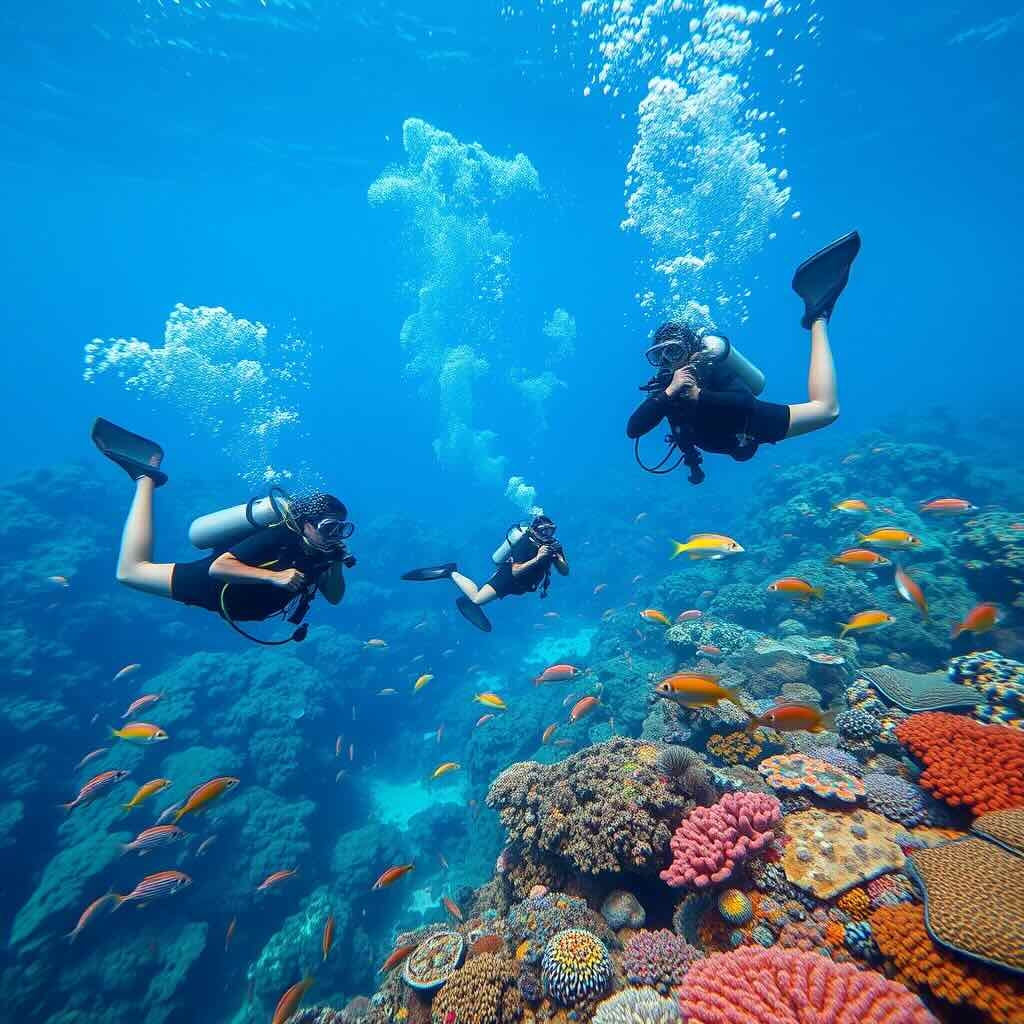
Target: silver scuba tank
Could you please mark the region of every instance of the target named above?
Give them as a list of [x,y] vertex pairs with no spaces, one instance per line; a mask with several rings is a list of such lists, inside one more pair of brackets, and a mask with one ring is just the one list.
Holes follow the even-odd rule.
[[287,494],[281,488],[273,488],[267,496],[253,499],[248,502],[200,516],[191,523],[188,534],[190,542],[198,549],[228,548],[254,534],[260,529],[284,522],[289,514]]
[[511,553],[512,547],[526,532],[521,526],[517,524],[508,531],[505,539],[492,555],[492,562],[497,565],[504,563],[509,557]]
[[709,362],[713,365],[735,375],[756,397],[764,390],[766,380],[764,373],[752,363],[724,336],[709,333],[702,336],[703,349]]

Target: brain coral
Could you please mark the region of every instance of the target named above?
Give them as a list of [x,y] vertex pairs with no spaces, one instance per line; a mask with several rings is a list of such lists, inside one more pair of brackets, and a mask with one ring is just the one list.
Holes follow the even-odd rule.
[[547,992],[558,1003],[571,1007],[580,1002],[603,994],[611,980],[613,971],[611,959],[605,945],[592,933],[582,929],[568,929],[557,934],[547,943],[542,960],[542,981]]
[[926,988],[939,998],[955,1006],[965,1004],[976,1008],[995,1024],[1019,1024],[1024,1017],[1024,986],[1018,981],[941,949],[929,936],[925,926],[923,908],[918,905],[904,904],[877,909],[871,916],[872,935],[883,957],[893,963],[897,979],[906,984]]
[[912,716],[897,727],[896,736],[925,766],[920,778],[921,785],[938,798],[953,806],[964,806],[976,815],[991,811],[1024,806],[1024,732],[1003,725],[982,725],[970,719],[943,712],[928,712]]
[[782,818],[779,800],[766,794],[745,792],[726,793],[714,806],[695,808],[680,825],[671,841],[673,861],[659,876],[672,887],[691,885],[700,888],[722,882],[729,878],[737,864],[765,849],[775,836],[771,829]]
[[865,793],[864,784],[856,777],[824,761],[798,753],[778,755],[764,759],[758,767],[758,771],[775,788],[794,793],[805,789],[822,798],[835,798],[844,802],[854,802]]
[[703,953],[672,932],[664,929],[656,931],[640,931],[629,940],[622,955],[622,968],[630,984],[654,987],[662,996],[680,984],[691,966],[697,960],[703,958]]
[[629,988],[605,1000],[599,1004],[593,1018],[593,1024],[679,1024],[679,1010],[674,1000],[664,998],[651,988]]
[[570,928],[584,928],[595,933],[606,942],[615,943],[615,937],[608,930],[605,921],[591,910],[586,901],[558,892],[546,892],[539,895],[530,897],[512,906],[506,920],[506,931],[510,944],[517,949],[517,958],[531,964],[539,964],[548,941],[557,933]]
[[644,744],[621,737],[588,747],[557,764],[516,763],[499,775],[488,792],[487,805],[497,810],[512,842],[528,859],[549,860],[581,873],[653,871],[667,850],[672,829],[693,803],[690,799],[664,785],[655,769],[642,763],[637,756]]
[[507,957],[486,953],[470,960],[443,985],[432,1003],[432,1016],[435,1024],[444,1024],[453,1020],[466,1024],[510,1024],[522,1016],[522,1000],[518,986],[519,967]]
[[936,1019],[907,988],[874,972],[861,970],[849,964],[838,964],[819,954],[754,946],[716,955],[695,964],[685,979],[679,994],[681,1016],[690,1024],[860,1024],[936,1024]]

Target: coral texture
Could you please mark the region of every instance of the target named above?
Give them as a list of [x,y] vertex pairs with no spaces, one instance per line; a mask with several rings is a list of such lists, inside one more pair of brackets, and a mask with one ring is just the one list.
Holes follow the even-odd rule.
[[753,906],[749,897],[739,889],[728,889],[719,894],[717,905],[718,911],[724,920],[734,925],[746,925],[753,916]]
[[453,1020],[466,1024],[510,1024],[522,1016],[522,1000],[517,983],[519,972],[517,965],[509,958],[489,953],[485,953],[470,960],[451,976],[436,995],[432,1005],[432,1016],[435,1024]]
[[447,982],[455,973],[462,961],[465,945],[462,936],[455,932],[440,930],[422,941],[415,950],[405,961],[402,974],[404,981],[411,987],[418,990],[428,991],[439,987]]
[[679,1020],[679,1010],[675,1001],[661,996],[653,988],[629,988],[599,1003],[593,1018],[593,1024],[676,1024]]
[[791,753],[765,758],[757,769],[774,788],[794,793],[806,790],[821,798],[834,798],[844,802],[853,803],[866,792],[860,779],[824,761],[798,753]]
[[568,929],[557,934],[547,943],[542,960],[542,981],[547,992],[557,1002],[568,1007],[603,994],[611,981],[613,970],[607,947],[592,933],[581,929]]
[[609,944],[616,942],[604,919],[593,912],[585,901],[559,892],[544,892],[515,904],[509,911],[506,922],[506,934],[519,959],[533,965],[539,964],[549,940],[556,934],[567,929],[582,928],[592,932]]
[[722,882],[730,877],[737,864],[764,850],[775,836],[771,829],[781,818],[781,806],[776,798],[760,793],[739,792],[726,794],[710,808],[698,807],[680,825],[671,841],[673,860],[671,865],[659,874],[672,887],[690,885],[699,888]]
[[642,928],[647,918],[643,907],[632,893],[624,890],[613,890],[606,898],[601,907],[601,914],[612,929],[617,930],[627,927],[632,928]]
[[702,952],[671,931],[663,929],[656,931],[642,931],[633,936],[626,945],[622,955],[622,968],[630,984],[653,987],[663,995],[680,984],[691,966],[696,960],[704,958]]
[[875,772],[868,772],[863,775],[865,790],[865,802],[869,809],[909,828],[921,825],[946,825],[951,823],[952,816],[948,807],[937,800],[920,787],[902,778]]

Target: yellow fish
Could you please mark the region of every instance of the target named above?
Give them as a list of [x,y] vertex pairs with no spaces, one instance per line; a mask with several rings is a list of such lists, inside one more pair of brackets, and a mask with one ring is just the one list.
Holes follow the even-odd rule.
[[841,638],[851,631],[869,631],[883,627],[895,621],[895,617],[882,610],[868,610],[853,615],[847,623],[840,623],[841,629]]
[[138,806],[144,801],[150,797],[165,790],[171,786],[171,781],[165,778],[157,778],[146,783],[140,787],[130,801],[122,805],[124,811],[129,811]]
[[443,776],[459,769],[461,765],[455,762],[446,762],[439,765],[434,771],[431,776],[431,780],[435,780]]
[[692,560],[699,559],[720,559],[730,555],[742,553],[744,550],[740,544],[728,536],[711,533],[700,533],[691,536],[684,544],[673,540],[674,549],[672,559],[686,552]]
[[922,540],[902,528],[890,527],[884,527],[859,536],[860,542],[887,548],[907,548],[921,546]]
[[161,728],[153,724],[142,722],[130,722],[120,729],[111,729],[110,731],[113,736],[135,743],[148,743],[168,740],[168,734]]
[[862,513],[861,512],[870,512],[870,507],[866,502],[861,499],[845,499],[833,505],[832,509],[837,511]]
[[502,710],[507,710],[507,705],[501,697],[493,693],[485,692],[474,696],[473,700],[486,706]]
[[431,674],[421,674],[416,680],[414,684],[414,692],[417,692],[421,689],[435,677]]
[[688,708],[713,707],[721,700],[728,700],[748,714],[734,691],[719,684],[717,675],[691,672],[681,672],[668,677],[656,686],[655,691],[659,696],[669,699]]

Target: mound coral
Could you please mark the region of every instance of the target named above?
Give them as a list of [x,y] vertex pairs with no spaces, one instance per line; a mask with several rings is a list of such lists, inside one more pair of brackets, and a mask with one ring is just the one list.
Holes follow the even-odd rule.
[[821,1024],[936,1024],[935,1018],[907,988],[872,971],[863,971],[816,954],[754,946],[716,955],[694,965],[680,989],[680,1011],[687,1024]]
[[456,972],[461,964],[465,948],[465,943],[461,935],[452,931],[439,931],[425,938],[405,961],[402,973],[403,980],[412,988],[422,991],[430,991],[444,985]]
[[781,807],[777,798],[761,793],[738,792],[725,794],[714,806],[695,808],[680,825],[671,841],[673,860],[670,866],[659,874],[672,887],[690,885],[699,888],[722,882],[729,878],[737,864],[763,851],[774,838],[771,828],[781,820]]
[[724,891],[719,894],[717,905],[718,912],[724,920],[733,925],[746,925],[753,916],[753,905],[749,897],[741,890],[733,888]]
[[748,735],[742,731],[737,731],[724,735],[715,732],[708,739],[705,746],[709,754],[718,759],[732,765],[743,764],[755,764],[761,756],[763,748],[756,738]]
[[864,773],[864,767],[854,754],[837,747],[813,746],[802,752],[811,757],[815,758],[858,778],[862,777]]
[[879,736],[881,732],[881,724],[878,719],[862,708],[850,708],[839,713],[835,718],[836,729],[842,737],[857,741],[871,740]]
[[613,970],[608,950],[597,936],[583,929],[568,929],[557,934],[547,943],[542,960],[542,981],[547,992],[556,1002],[569,1007],[603,994],[611,981]]
[[865,791],[864,784],[856,777],[821,760],[798,753],[790,753],[767,758],[757,767],[760,773],[772,787],[793,793],[806,790],[821,798],[834,798],[844,802],[854,803]]
[[854,887],[840,895],[836,901],[836,906],[851,918],[857,921],[865,920],[868,916],[871,909],[871,902],[866,889],[859,887]]
[[651,988],[637,988],[625,990],[601,1002],[598,1006],[593,1018],[593,1024],[679,1024],[679,1010],[674,1000],[664,998]]
[[605,921],[591,910],[586,901],[557,892],[546,892],[528,898],[512,907],[506,919],[506,933],[510,943],[516,950],[516,958],[530,964],[538,964],[550,939],[557,933],[567,929],[583,928],[596,934],[609,944],[615,944],[615,937],[608,930]]
[[952,815],[948,807],[937,800],[920,787],[902,778],[870,771],[862,776],[865,789],[865,803],[872,810],[909,828],[921,825],[945,826],[951,823]]
[[659,750],[654,764],[655,770],[683,793],[693,797],[698,804],[705,805],[713,802],[717,794],[708,772],[707,766],[699,755],[688,747],[677,745],[669,745]]
[[955,1006],[968,1005],[980,1011],[996,1024],[1019,1024],[1024,1017],[1024,985],[1002,974],[945,951],[935,944],[926,930],[923,908],[917,905],[904,904],[899,906],[880,908],[871,915],[872,935],[883,957],[892,963],[897,979],[908,985],[926,988],[935,996]]
[[642,931],[633,936],[626,945],[622,957],[622,969],[631,985],[650,986],[665,996],[673,988],[679,985],[694,962],[704,957],[702,952],[671,931],[662,929],[657,931]]
[[1024,732],[1003,725],[982,725],[970,719],[943,712],[929,712],[912,716],[897,728],[896,734],[901,743],[926,766],[920,777],[921,785],[938,798],[955,807],[964,806],[977,816],[990,811],[1024,806]]
[[646,919],[646,914],[643,907],[632,893],[622,890],[613,890],[606,898],[602,904],[600,912],[612,929],[617,930],[627,927],[632,928],[642,928]]
[[432,1005],[432,1017],[435,1024],[458,1021],[462,1024],[510,1024],[522,1016],[522,1000],[518,986],[519,969],[515,963],[507,957],[486,953],[470,960],[450,977],[437,994]]
[[951,679],[963,684],[979,694],[985,703],[974,709],[975,716],[985,721],[1014,725],[1018,728],[1024,727],[1024,663],[1002,656],[991,649],[951,659],[948,672]]

